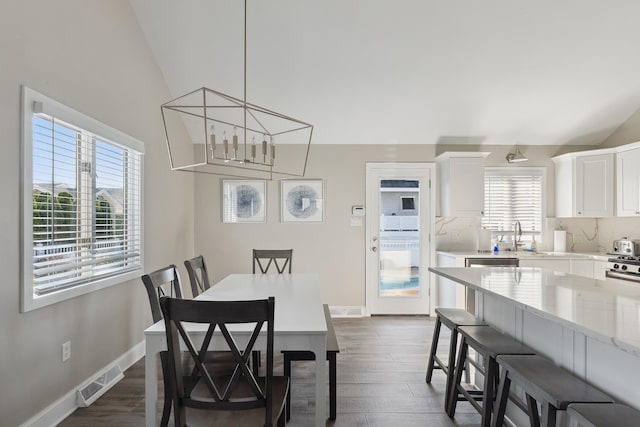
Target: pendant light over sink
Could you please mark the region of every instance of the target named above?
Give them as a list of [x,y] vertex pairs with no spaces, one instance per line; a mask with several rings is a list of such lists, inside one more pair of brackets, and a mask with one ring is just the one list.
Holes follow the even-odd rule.
[[313,125],[257,105],[247,102],[247,0],[244,4],[244,67],[243,98],[239,99],[206,87],[202,87],[161,105],[161,109],[171,169],[236,177],[273,180],[294,177],[301,177],[305,175],[313,129]]

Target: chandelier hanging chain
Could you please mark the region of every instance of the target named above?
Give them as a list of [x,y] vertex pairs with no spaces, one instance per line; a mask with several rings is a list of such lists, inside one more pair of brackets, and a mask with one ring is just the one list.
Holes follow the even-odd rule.
[[[244,123],[244,128],[247,129],[247,0],[244,0],[244,29],[243,52],[243,76],[244,80],[243,85],[243,101]],[[245,130],[244,135],[244,143],[246,148],[246,136],[247,132]]]

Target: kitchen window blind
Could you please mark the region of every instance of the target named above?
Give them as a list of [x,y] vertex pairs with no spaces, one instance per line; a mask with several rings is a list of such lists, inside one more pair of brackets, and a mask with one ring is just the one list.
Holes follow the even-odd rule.
[[542,229],[544,198],[544,169],[540,168],[485,168],[485,191],[484,215],[482,219],[482,226],[491,230],[493,235],[512,234],[515,221],[520,221],[522,228],[524,240],[531,240],[531,235],[540,235]]
[[[38,300],[55,295],[54,301],[60,300],[59,294],[74,288],[104,282],[117,283],[139,275],[142,270],[142,167],[143,153],[136,144],[127,144],[128,138],[113,130],[111,136],[120,139],[115,141],[87,128],[81,119],[87,117],[59,104],[53,104],[49,99],[49,104],[33,101],[29,121],[29,141],[25,141],[29,159],[24,159],[26,169],[30,169],[30,173],[25,172],[24,199],[25,214],[23,232],[24,273],[23,296],[39,307]],[[102,124],[102,130],[109,134],[109,128]],[[23,305],[23,311],[30,308]]]

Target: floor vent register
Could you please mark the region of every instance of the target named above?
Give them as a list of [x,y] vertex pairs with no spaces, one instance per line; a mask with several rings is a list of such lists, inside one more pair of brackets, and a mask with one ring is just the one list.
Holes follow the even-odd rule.
[[121,369],[118,364],[113,364],[88,383],[84,385],[78,390],[77,399],[77,403],[79,407],[87,407],[90,405],[123,378],[124,376]]

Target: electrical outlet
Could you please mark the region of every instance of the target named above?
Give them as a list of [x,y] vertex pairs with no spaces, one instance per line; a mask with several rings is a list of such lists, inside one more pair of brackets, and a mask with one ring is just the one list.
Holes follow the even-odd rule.
[[62,344],[62,362],[64,362],[70,359],[71,355],[71,343],[72,342],[68,341]]

